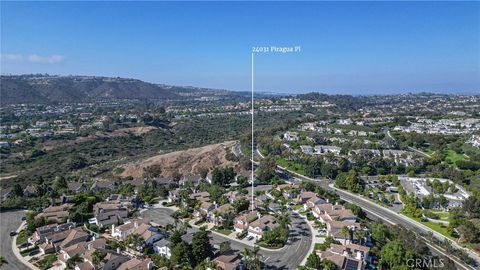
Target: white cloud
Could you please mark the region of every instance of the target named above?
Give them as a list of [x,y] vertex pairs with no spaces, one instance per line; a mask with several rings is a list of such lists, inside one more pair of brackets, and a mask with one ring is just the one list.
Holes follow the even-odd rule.
[[1,54],[1,60],[4,61],[15,61],[13,62],[21,61],[23,60],[23,56],[19,54]]
[[1,54],[1,59],[2,61],[15,62],[24,62],[35,63],[54,64],[59,63],[63,61],[64,61],[65,57],[62,55],[53,55],[43,56],[35,54],[28,55],[16,54]]

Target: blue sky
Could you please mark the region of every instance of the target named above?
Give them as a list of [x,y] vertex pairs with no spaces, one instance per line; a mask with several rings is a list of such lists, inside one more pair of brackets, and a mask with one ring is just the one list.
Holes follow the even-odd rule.
[[250,90],[250,55],[252,46],[302,46],[301,54],[264,54],[256,56],[256,90],[290,93],[316,91],[328,93],[382,94],[425,91],[459,93],[480,93],[480,2],[140,2],[1,2],[1,73],[41,73],[115,76],[136,78],[151,82],[179,85],[189,85],[237,90]]

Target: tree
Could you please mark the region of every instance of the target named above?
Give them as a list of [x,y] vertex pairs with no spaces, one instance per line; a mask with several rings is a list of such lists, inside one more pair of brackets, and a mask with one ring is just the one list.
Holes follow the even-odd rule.
[[182,265],[194,265],[194,262],[192,256],[192,250],[190,245],[185,242],[182,241],[173,247],[171,254],[171,258],[170,259],[173,266]]
[[161,166],[159,164],[156,164],[145,167],[143,170],[143,177],[148,178],[148,179],[155,178],[160,176],[162,172]]
[[321,259],[314,250],[309,256],[307,259],[306,266],[310,268],[317,269],[321,269],[322,263]]
[[133,234],[128,235],[127,239],[126,240],[126,244],[132,246],[137,249],[141,248],[144,243],[144,239],[140,235],[131,233]]
[[12,189],[12,193],[14,196],[21,197],[23,196],[23,191],[20,185],[18,183],[14,185]]
[[79,254],[75,254],[75,255],[69,258],[66,262],[66,269],[74,269],[76,264],[83,261],[83,259]]
[[102,262],[106,255],[106,253],[103,253],[98,250],[96,250],[91,254],[92,260],[92,262],[96,269],[97,269]]
[[215,167],[212,172],[212,183],[217,185],[224,186],[225,186],[232,182],[236,175],[235,171],[234,171],[233,167],[224,167],[226,168]]
[[350,237],[350,230],[347,226],[343,226],[341,230],[341,234],[344,238],[344,245],[346,245],[347,239],[348,238]]
[[191,246],[192,250],[193,258],[196,263],[198,263],[204,260],[213,256],[213,248],[211,244],[210,243],[207,231],[203,229],[201,229],[201,230],[193,234],[192,242]]
[[230,242],[226,241],[221,243],[220,242],[220,246],[219,250],[221,254],[225,254],[231,252],[231,246]]
[[234,207],[236,213],[239,213],[243,211],[248,210],[249,206],[250,206],[250,202],[246,199],[244,198],[240,198],[242,199],[237,200],[233,203],[233,207]]
[[389,230],[387,225],[383,224],[378,224],[373,227],[371,235],[376,244],[376,245],[381,247],[385,245],[390,237],[390,230]]
[[338,268],[336,264],[332,261],[328,259],[324,259],[322,262],[322,264],[323,270],[337,270]]
[[257,170],[257,175],[258,179],[262,182],[266,182],[273,178],[275,176],[276,162],[273,158],[269,157],[260,160],[260,164]]
[[261,259],[263,255],[259,254],[260,248],[256,245],[253,250],[245,248],[243,252],[242,253],[245,260],[246,269],[251,270],[261,270],[262,268],[262,263]]
[[390,267],[388,268],[393,268],[397,266],[405,265],[406,250],[405,249],[400,241],[396,240],[389,242],[382,247],[381,252],[381,257],[380,261],[381,265],[384,265]]
[[180,231],[176,230],[171,234],[170,238],[170,242],[172,247],[174,247],[178,244],[182,242],[182,233]]
[[248,184],[248,178],[245,176],[241,175],[237,177],[237,184],[242,187],[247,186]]
[[64,190],[68,188],[67,181],[64,176],[56,176],[53,182],[53,186],[56,191],[58,192],[59,191]]

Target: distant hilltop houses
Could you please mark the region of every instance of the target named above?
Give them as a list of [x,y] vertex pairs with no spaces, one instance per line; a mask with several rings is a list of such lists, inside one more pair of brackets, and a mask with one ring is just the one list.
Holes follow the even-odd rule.
[[470,134],[480,130],[480,119],[475,118],[459,119],[455,120],[449,119],[441,119],[439,120],[425,119],[420,118],[415,121],[410,122],[410,126],[397,126],[393,129],[396,131],[421,133],[430,134],[455,135],[459,135]]
[[478,148],[480,148],[480,135],[472,135],[466,142],[466,143]]

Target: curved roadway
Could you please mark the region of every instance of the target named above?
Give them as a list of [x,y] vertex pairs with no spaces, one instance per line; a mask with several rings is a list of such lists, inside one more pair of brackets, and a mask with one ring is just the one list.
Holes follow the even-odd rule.
[[[278,250],[271,250],[261,249],[259,253],[263,256],[263,260],[268,269],[296,269],[308,254],[312,241],[312,233],[306,221],[295,212],[290,212],[291,218],[291,223],[288,243],[282,248]],[[156,208],[142,212],[142,216],[151,220],[151,221],[160,225],[165,225],[172,222],[170,215],[174,211],[167,208]],[[222,235],[217,233],[210,233],[213,244],[218,245],[222,242],[229,241],[233,250],[237,252],[241,252],[246,248],[252,249],[252,246],[237,240]],[[187,233],[193,233],[199,230],[196,228],[189,228]]]

